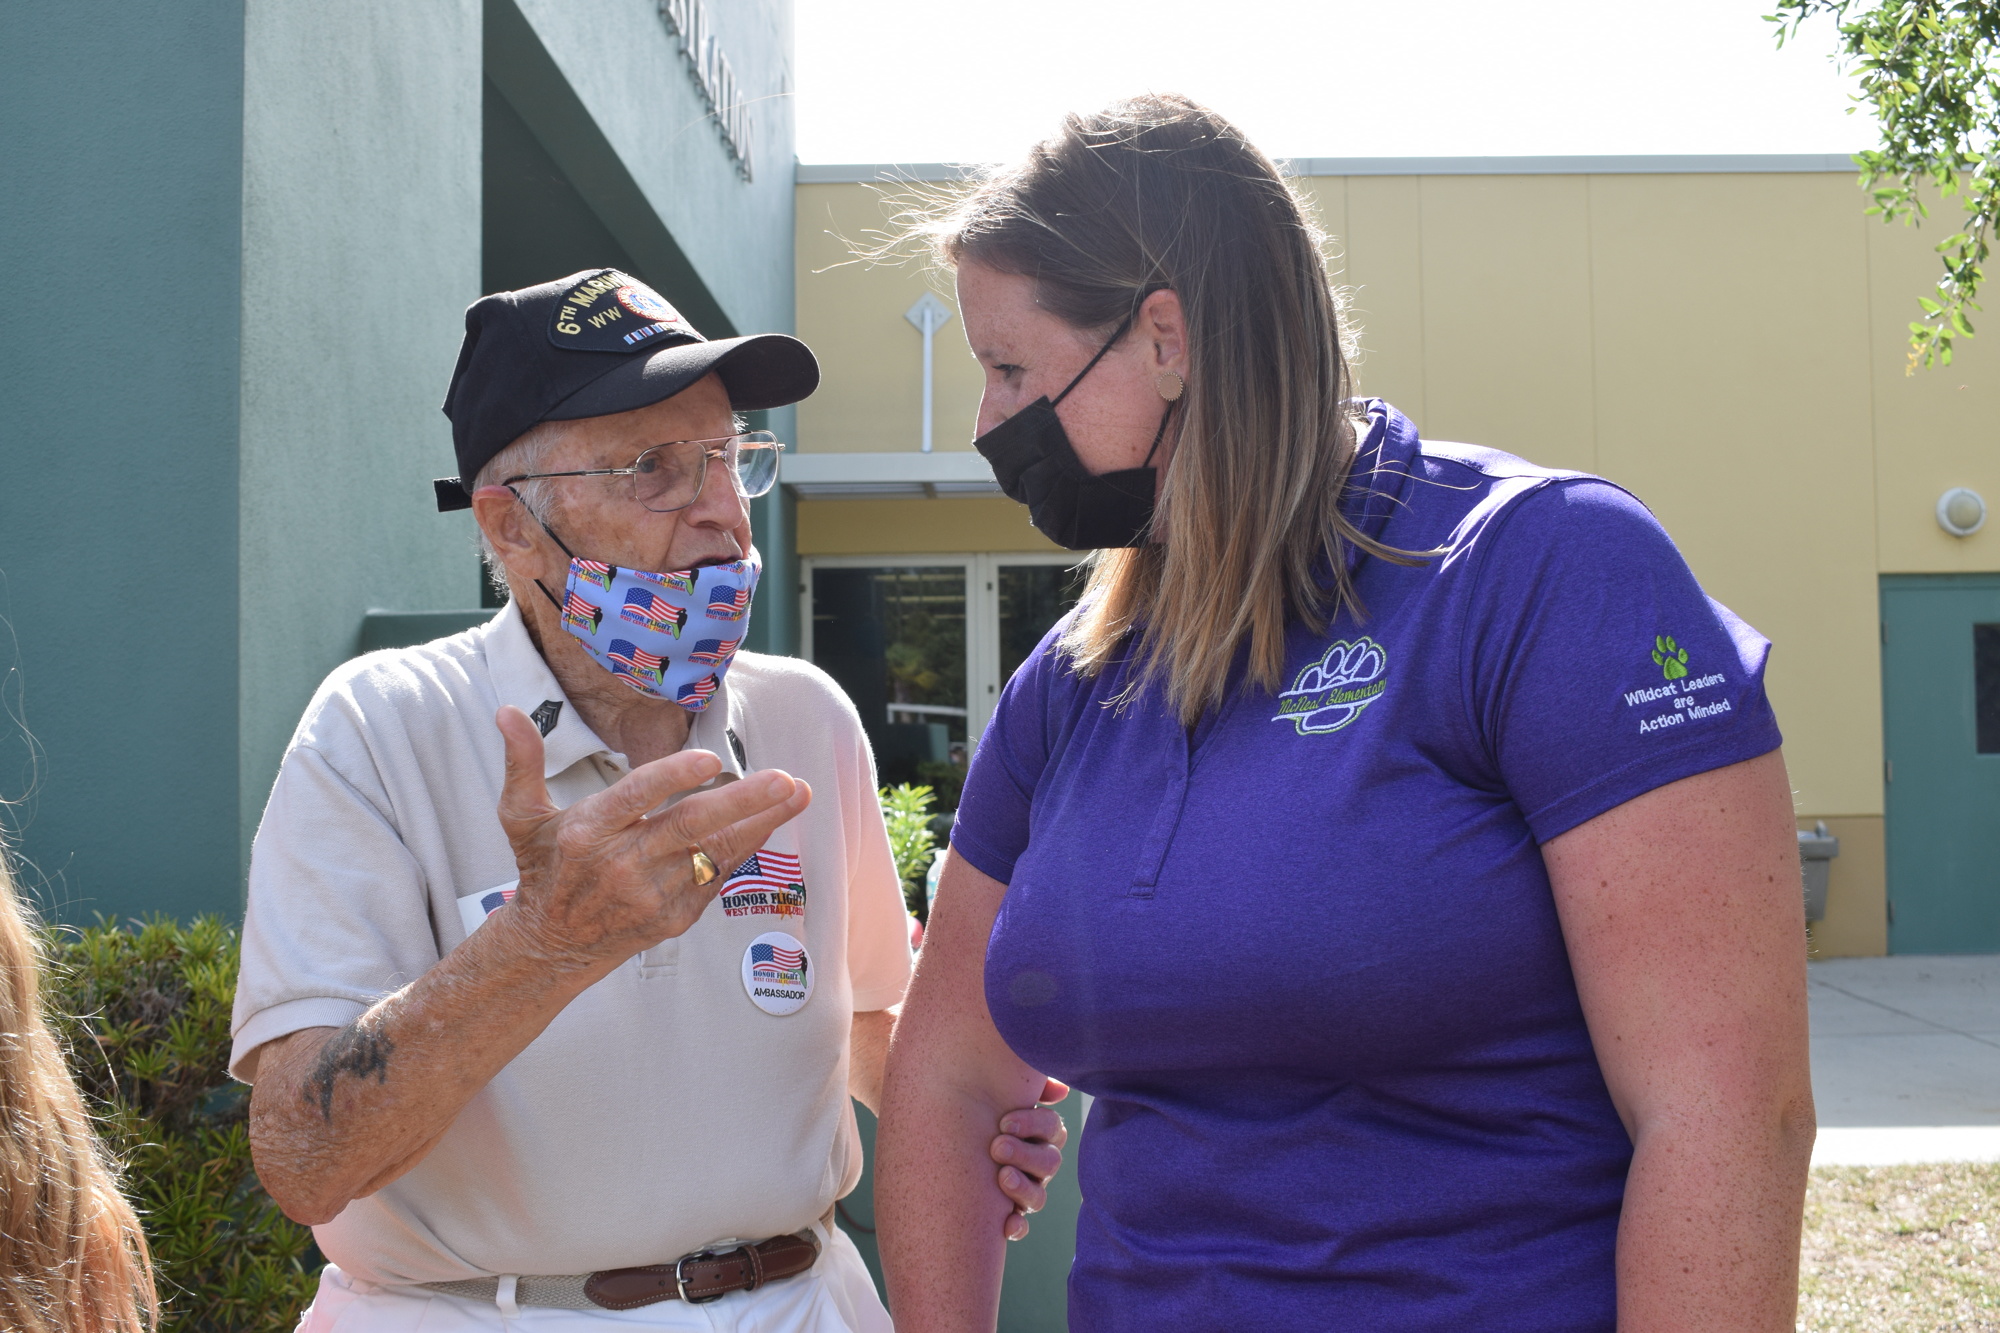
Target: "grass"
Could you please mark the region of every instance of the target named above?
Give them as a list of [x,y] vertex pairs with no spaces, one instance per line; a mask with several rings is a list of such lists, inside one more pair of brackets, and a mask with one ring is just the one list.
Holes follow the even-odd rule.
[[2000,1333],[2000,1163],[1956,1163],[1893,1167],[1826,1167],[1814,1171],[1807,1196],[1797,1329],[1807,1333]]

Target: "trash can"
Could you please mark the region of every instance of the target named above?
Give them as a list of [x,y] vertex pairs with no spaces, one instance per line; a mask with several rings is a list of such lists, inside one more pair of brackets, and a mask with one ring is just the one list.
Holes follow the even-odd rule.
[[1810,922],[1821,921],[1825,915],[1831,860],[1839,855],[1839,839],[1829,834],[1824,821],[1817,821],[1813,832],[1799,831],[1797,835],[1801,861],[1806,918]]

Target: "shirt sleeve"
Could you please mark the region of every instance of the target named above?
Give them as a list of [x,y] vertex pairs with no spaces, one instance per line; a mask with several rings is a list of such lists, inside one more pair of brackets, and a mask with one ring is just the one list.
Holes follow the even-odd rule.
[[908,914],[877,793],[876,775],[868,745],[856,718],[842,778],[843,816],[846,822],[849,853],[848,908],[848,964],[855,1012],[870,1012],[889,1008],[902,1000],[913,971]]
[[255,1077],[256,1051],[271,1040],[305,1028],[345,1026],[381,998],[413,980],[439,961],[422,871],[378,806],[311,745],[295,745],[286,755],[253,845],[239,978],[233,1007],[231,1073],[247,1082]]
[[1061,670],[1058,643],[1071,618],[1065,617],[1046,635],[1034,653],[1016,671],[1006,685],[971,762],[951,837],[952,849],[982,872],[1001,883],[1010,883],[1015,863],[1029,843],[1031,801],[1050,752],[1048,685],[1052,675]]
[[1702,590],[1666,532],[1640,502],[1610,483],[1588,479],[1545,486],[1517,501],[1476,555],[1465,620],[1463,689],[1484,758],[1522,810],[1535,837],[1542,843],[1656,787],[1770,752],[1782,741],[1762,684],[1769,642]]

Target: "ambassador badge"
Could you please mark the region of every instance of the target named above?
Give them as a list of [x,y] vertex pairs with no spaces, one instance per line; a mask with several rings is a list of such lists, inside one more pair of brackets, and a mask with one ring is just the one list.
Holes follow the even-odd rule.
[[512,900],[516,895],[518,884],[518,879],[481,892],[459,897],[456,901],[465,931],[468,936],[484,924],[487,917]]
[[805,944],[790,934],[780,930],[760,934],[747,948],[742,963],[743,984],[751,1001],[762,1011],[778,1016],[794,1014],[810,1000],[814,982]]

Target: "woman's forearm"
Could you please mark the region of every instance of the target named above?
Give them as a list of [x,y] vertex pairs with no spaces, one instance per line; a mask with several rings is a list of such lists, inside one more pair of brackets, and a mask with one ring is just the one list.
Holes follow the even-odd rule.
[[1802,1201],[1814,1135],[1813,1111],[1809,1097],[1761,1116],[1686,1128],[1667,1126],[1640,1132],[1628,1178],[1617,1241],[1618,1333],[1657,1333],[1693,1329],[1751,1333],[1788,1333],[1794,1329]]
[[999,1118],[1013,1108],[1034,1106],[1046,1082],[1002,1042],[985,1004],[983,982],[985,950],[1005,887],[954,854],[948,856],[913,980],[889,1048],[877,1157],[876,1198],[880,1245],[891,1310],[899,1333],[983,1333],[996,1325],[1006,1222],[1014,1207],[995,1179],[990,1151]]
[[[1004,1226],[1015,1205],[998,1190],[988,1149],[997,1119],[1008,1108],[997,1100],[953,1091],[939,1079],[922,1077],[922,1062],[913,1059],[899,1070],[893,1060],[882,1127],[878,1135],[876,1197],[880,1244],[891,1306],[899,1333],[962,1333],[995,1327],[1004,1259]],[[1034,1091],[1028,1091],[1014,1102],[1033,1101]]]

